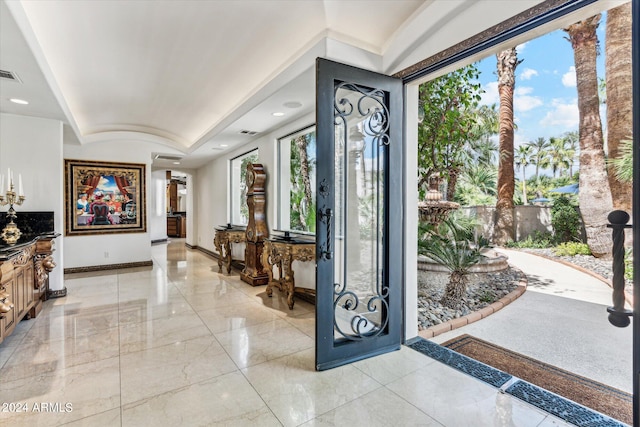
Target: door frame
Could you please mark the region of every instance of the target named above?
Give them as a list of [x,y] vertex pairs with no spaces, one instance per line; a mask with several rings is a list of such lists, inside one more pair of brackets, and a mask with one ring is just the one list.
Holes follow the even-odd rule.
[[[412,229],[412,224],[417,224],[417,202],[412,204],[411,200],[417,200],[417,188],[414,197],[412,193],[417,184],[417,177],[409,169],[418,166],[412,163],[411,150],[417,150],[417,128],[414,135],[412,129],[416,127],[408,124],[417,122],[418,83],[430,75],[434,76],[447,70],[453,69],[455,65],[472,57],[476,58],[488,51],[495,51],[532,30],[541,26],[561,19],[566,22],[569,15],[601,1],[602,0],[546,0],[528,10],[455,45],[398,72],[392,75],[402,78],[405,88],[405,132],[406,144],[405,169],[405,246],[405,279],[417,284],[417,279],[412,275],[417,266],[417,261],[413,257],[413,253],[416,249],[417,232]],[[633,137],[634,156],[633,161],[633,207],[632,218],[633,250],[635,254],[640,254],[640,184],[640,19],[633,19],[632,25]],[[640,427],[640,256],[635,256],[633,262],[634,271],[633,284],[633,364],[632,368],[634,427]],[[409,343],[417,339],[417,315],[406,308],[417,306],[414,294],[418,289],[405,283],[405,343]],[[629,0],[632,5],[632,16],[640,17],[640,0]],[[416,214],[414,223],[412,214]]]

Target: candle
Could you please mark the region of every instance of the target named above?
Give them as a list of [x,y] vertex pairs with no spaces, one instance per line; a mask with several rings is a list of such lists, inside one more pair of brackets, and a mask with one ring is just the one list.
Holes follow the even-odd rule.
[[22,196],[24,195],[23,188],[22,177],[20,173],[19,176],[19,195]]
[[0,174],[0,192],[4,187],[4,175],[2,174]]
[[7,177],[7,191],[10,191],[11,189],[11,172],[10,168],[8,168]]

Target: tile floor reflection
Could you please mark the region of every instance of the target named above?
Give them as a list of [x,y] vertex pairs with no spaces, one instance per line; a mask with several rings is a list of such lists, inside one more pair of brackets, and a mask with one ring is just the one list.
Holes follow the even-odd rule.
[[153,425],[304,426],[563,426],[564,422],[408,348],[323,372],[314,372],[314,307],[299,299],[291,312],[278,292],[268,299],[263,286],[254,288],[241,281],[237,273],[219,275],[216,261],[199,252],[185,248],[183,239],[152,246],[154,267],[69,275],[64,278],[69,296],[48,301],[38,318],[21,322],[12,336],[0,345],[0,425],[142,426]]

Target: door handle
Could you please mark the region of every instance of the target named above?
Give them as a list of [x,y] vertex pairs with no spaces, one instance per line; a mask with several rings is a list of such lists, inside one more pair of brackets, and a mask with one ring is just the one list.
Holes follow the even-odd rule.
[[331,208],[326,208],[323,210],[322,208],[318,210],[318,216],[321,222],[325,223],[326,227],[326,242],[320,246],[320,258],[326,260],[331,260],[333,256],[333,252],[331,244],[331,233],[333,212]]

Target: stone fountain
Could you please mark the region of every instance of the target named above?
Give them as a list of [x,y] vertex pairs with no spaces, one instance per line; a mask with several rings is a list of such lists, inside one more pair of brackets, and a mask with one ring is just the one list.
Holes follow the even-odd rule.
[[460,205],[454,202],[448,201],[442,199],[442,194],[439,189],[439,185],[441,180],[438,174],[434,174],[429,179],[429,188],[425,196],[425,201],[424,201],[418,203],[419,217],[420,222],[426,222],[433,225],[438,225],[447,218],[452,211],[459,209]]
[[[418,203],[419,216],[419,220],[436,226],[442,222],[454,211],[459,209],[460,205],[454,202],[443,200],[439,187],[441,181],[440,176],[436,175],[429,178],[429,188],[425,196],[425,200]],[[477,273],[472,276],[472,282],[474,275],[476,280],[480,279],[479,274],[501,271],[508,268],[507,257],[491,249],[486,249],[482,251],[483,257],[481,261],[470,269],[470,273]],[[447,280],[449,273],[445,267],[435,262],[423,255],[418,255],[418,269],[419,273],[427,273],[428,280],[435,280],[444,284]],[[419,276],[418,282],[422,280]]]

